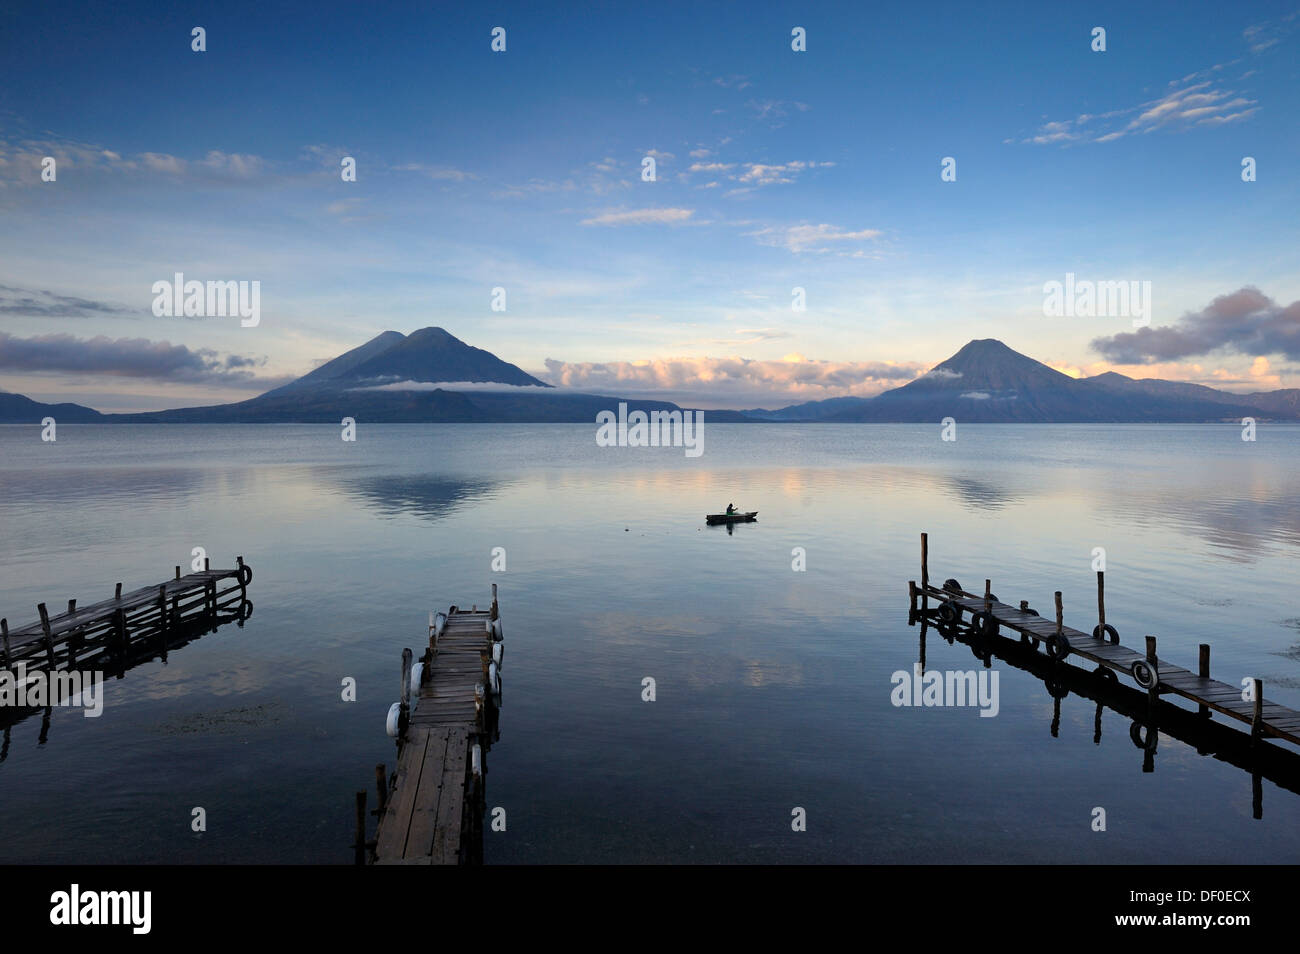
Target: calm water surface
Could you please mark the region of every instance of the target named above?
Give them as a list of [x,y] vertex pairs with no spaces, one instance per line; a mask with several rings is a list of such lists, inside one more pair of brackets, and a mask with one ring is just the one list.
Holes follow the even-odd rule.
[[[254,568],[254,615],[244,627],[227,626],[107,684],[102,718],[56,708],[43,744],[39,715],[13,726],[0,766],[0,862],[348,862],[354,791],[373,788],[373,765],[394,760],[382,722],[397,692],[401,648],[422,646],[429,608],[485,603],[498,583],[506,641],[501,739],[488,755],[488,805],[507,809],[508,831],[485,834],[488,862],[1294,862],[1300,859],[1300,797],[1265,780],[1262,819],[1251,818],[1251,776],[1165,736],[1147,774],[1123,716],[1107,710],[1095,745],[1092,702],[1068,696],[1053,738],[1053,703],[1040,680],[999,661],[1000,714],[981,719],[976,708],[894,708],[890,675],[916,661],[918,629],[907,627],[906,581],[918,578],[918,532],[930,531],[932,571],[1049,609],[1054,589],[1064,590],[1067,624],[1091,629],[1095,604],[1092,548],[1107,548],[1107,616],[1130,646],[1156,633],[1163,656],[1194,669],[1198,642],[1212,643],[1216,677],[1260,676],[1271,699],[1300,709],[1300,609],[1295,598],[1300,537],[1300,427],[1266,426],[1252,444],[1229,426],[964,426],[951,444],[932,426],[707,425],[704,456],[688,460],[679,448],[596,448],[593,425],[362,425],[354,445],[329,426],[59,426],[57,444],[41,443],[39,427],[0,426],[0,611],[13,625],[34,619],[36,603],[86,602],[163,579],[199,545],[222,567],[241,553]],[[941,670],[979,668],[969,649],[931,637],[926,661]],[[702,523],[731,500],[761,518],[730,533]],[[194,806],[207,810],[208,831],[189,831]],[[341,701],[341,679],[357,679],[358,702]],[[490,572],[492,548],[506,548],[506,572]],[[791,831],[792,807],[807,810],[807,832]],[[1107,809],[1107,832],[1090,830],[1095,806]],[[656,679],[657,701],[641,701],[643,677]],[[794,547],[806,551],[806,572],[791,570]]]

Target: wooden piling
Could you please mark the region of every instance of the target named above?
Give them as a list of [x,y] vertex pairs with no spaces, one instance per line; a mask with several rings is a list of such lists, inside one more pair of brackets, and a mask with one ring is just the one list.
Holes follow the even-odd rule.
[[375,774],[378,803],[378,813],[381,817],[387,805],[387,799],[388,783],[385,763],[378,763],[375,767]]
[[43,602],[37,605],[44,637],[44,644],[47,651],[49,664],[51,669],[55,669],[55,652],[47,608]]
[[405,648],[402,653],[401,677],[402,675],[400,698],[399,732],[403,735],[409,723],[410,703],[410,678],[413,660],[413,651],[409,648]]
[[1145,638],[1145,650],[1146,660],[1150,666],[1152,673],[1156,674],[1155,682],[1148,690],[1148,699],[1153,702],[1157,699],[1159,691],[1159,673],[1157,651],[1157,637],[1148,634]]
[[985,604],[985,612],[991,609],[992,600],[991,587],[991,580],[985,579],[985,586],[984,596]]
[[178,564],[175,567],[175,580],[181,580],[181,568]]
[[928,586],[929,582],[928,563],[928,534],[922,531],[921,536],[921,576],[923,588]]
[[354,863],[359,866],[364,866],[366,862],[366,792],[363,790],[356,792],[356,805],[355,816],[356,830]]
[[[160,627],[161,633],[165,635],[168,629],[168,609],[166,601],[166,589],[165,584],[160,584],[158,596],[157,600],[160,619]],[[121,648],[125,651],[125,645]]]
[[1106,622],[1104,596],[1104,571],[1097,571],[1097,590],[1099,629],[1098,634],[1100,638],[1105,638],[1105,630]]
[[112,617],[113,639],[118,647],[125,647],[128,640],[126,626],[126,617],[125,610],[120,607],[115,610]]
[[908,584],[909,598],[909,624],[914,623],[916,618],[918,606],[918,596],[916,582],[910,580]]
[[[1199,645],[1198,674],[1201,679],[1210,679],[1210,645],[1204,643]],[[1203,703],[1198,706],[1198,714],[1204,717],[1210,717],[1210,709]]]
[[11,647],[8,623],[7,618],[0,619],[0,634],[2,634],[6,668],[12,668],[12,662]]
[[1256,741],[1261,737],[1263,729],[1263,684],[1261,679],[1253,678],[1254,695],[1253,702],[1253,714],[1251,724],[1251,731],[1252,741]]
[[[69,668],[75,668],[76,664],[76,654],[77,644],[80,638],[75,630],[68,635],[67,644],[69,659]],[[69,616],[75,613],[77,602],[76,598],[68,599],[68,605],[67,612]]]
[[1063,633],[1063,604],[1061,591],[1055,591],[1054,597],[1056,616],[1056,633],[1059,635]]

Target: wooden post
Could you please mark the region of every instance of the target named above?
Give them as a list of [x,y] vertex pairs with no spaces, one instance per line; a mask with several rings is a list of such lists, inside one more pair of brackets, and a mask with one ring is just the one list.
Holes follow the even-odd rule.
[[409,722],[410,700],[410,680],[413,658],[413,651],[409,648],[404,648],[402,653],[400,707],[399,724],[399,732],[404,735]]
[[210,570],[210,558],[205,556],[204,561],[204,570],[206,571]]
[[7,617],[0,620],[0,634],[2,634],[6,668],[12,669],[11,646]]
[[366,861],[366,794],[364,790],[356,792],[356,833],[354,862],[358,866],[364,866]]
[[[159,584],[158,604],[160,624],[160,633],[166,635],[168,628],[168,611],[165,592],[165,584]],[[126,648],[124,644],[122,648],[124,652]]]
[[985,584],[985,590],[984,595],[985,605],[984,607],[986,612],[991,610],[991,603],[992,599],[991,588],[991,580],[986,579]]
[[[1210,679],[1210,646],[1207,644],[1199,644],[1199,661],[1198,674],[1202,679]],[[1210,709],[1205,705],[1201,703],[1198,707],[1198,714],[1207,717],[1210,715]]]
[[910,606],[909,613],[909,624],[913,624],[916,618],[917,610],[917,589],[915,581],[909,581],[908,585],[909,601]]
[[178,564],[175,567],[175,579],[180,581],[181,577],[181,568]]
[[122,583],[118,582],[116,585],[114,600],[121,600]]
[[[75,668],[76,664],[76,644],[77,636],[75,630],[69,633],[68,640],[69,668]],[[73,598],[68,600],[68,615],[70,616],[75,613],[77,601]]]
[[1251,730],[1252,742],[1260,738],[1263,733],[1263,718],[1262,714],[1263,702],[1263,685],[1262,680],[1255,678],[1253,682],[1254,694]]
[[1056,615],[1056,631],[1059,636],[1063,631],[1063,612],[1062,591],[1056,591],[1054,595]]
[[1106,639],[1105,629],[1106,623],[1104,599],[1104,571],[1097,571],[1097,592],[1099,624],[1099,638]]
[[1158,696],[1159,688],[1157,646],[1157,637],[1148,634],[1145,638],[1146,650],[1146,660],[1150,664],[1152,672],[1156,674],[1156,682],[1148,691],[1148,703],[1154,703]]
[[387,799],[387,778],[386,767],[384,763],[380,763],[375,766],[375,774],[378,797],[378,810],[377,814],[382,817],[386,807]]
[[499,618],[499,612],[497,598],[497,584],[491,584],[492,600],[492,604],[490,614],[490,619],[494,621]]
[[237,559],[236,563],[237,567],[237,580],[239,584],[241,593],[241,604],[247,598],[246,587],[244,582],[243,565],[243,558],[241,554]]
[[45,603],[40,603],[38,607],[44,638],[44,643],[47,650],[49,665],[52,672],[55,668],[55,653],[48,613]]
[[929,576],[928,571],[928,534],[924,532],[921,535],[921,576],[923,589],[928,587]]

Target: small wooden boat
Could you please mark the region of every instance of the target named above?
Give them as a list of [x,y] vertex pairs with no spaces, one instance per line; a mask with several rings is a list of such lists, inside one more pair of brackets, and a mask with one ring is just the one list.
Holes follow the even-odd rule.
[[706,514],[706,524],[713,525],[743,522],[755,522],[758,511],[744,513],[740,512],[729,514]]

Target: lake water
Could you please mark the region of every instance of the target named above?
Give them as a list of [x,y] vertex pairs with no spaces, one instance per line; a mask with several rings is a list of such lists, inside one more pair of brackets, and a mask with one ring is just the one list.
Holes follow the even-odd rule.
[[[983,719],[974,707],[894,707],[891,674],[916,662],[918,629],[907,626],[907,580],[919,578],[919,532],[929,531],[931,574],[1032,604],[1048,615],[1054,589],[1063,590],[1067,625],[1090,630],[1095,620],[1094,546],[1107,550],[1107,616],[1130,647],[1155,633],[1162,656],[1194,670],[1199,642],[1211,643],[1216,678],[1262,677],[1268,698],[1300,709],[1300,427],[1264,426],[1253,444],[1230,426],[961,426],[957,442],[941,442],[939,426],[707,425],[704,455],[688,459],[680,448],[597,448],[593,425],[360,425],[355,444],[331,426],[59,426],[57,443],[41,443],[39,427],[0,426],[0,616],[26,624],[40,602],[90,601],[165,578],[199,546],[222,568],[242,554],[253,569],[254,615],[107,682],[103,717],[55,708],[43,745],[39,715],[14,725],[0,770],[0,862],[349,862],[355,790],[373,791],[373,765],[394,760],[383,717],[397,694],[401,648],[423,646],[429,609],[488,602],[498,583],[506,647],[500,739],[488,755],[487,805],[506,808],[507,831],[484,833],[490,862],[1294,862],[1300,859],[1300,797],[1265,780],[1262,819],[1252,818],[1250,775],[1165,736],[1147,774],[1125,717],[1107,710],[1094,745],[1094,704],[1073,694],[1062,702],[1058,736],[1052,736],[1053,701],[1039,680],[998,660],[999,714]],[[930,637],[926,662],[939,670],[981,668],[967,648]],[[732,502],[761,516],[729,533],[702,520]],[[207,832],[189,830],[193,807],[206,809]],[[358,701],[341,700],[343,678],[357,679]],[[1092,831],[1093,808],[1106,809],[1107,831]],[[494,547],[505,548],[506,571],[491,572]],[[807,831],[792,831],[793,808],[806,810]],[[656,701],[642,701],[643,678],[655,679]]]

